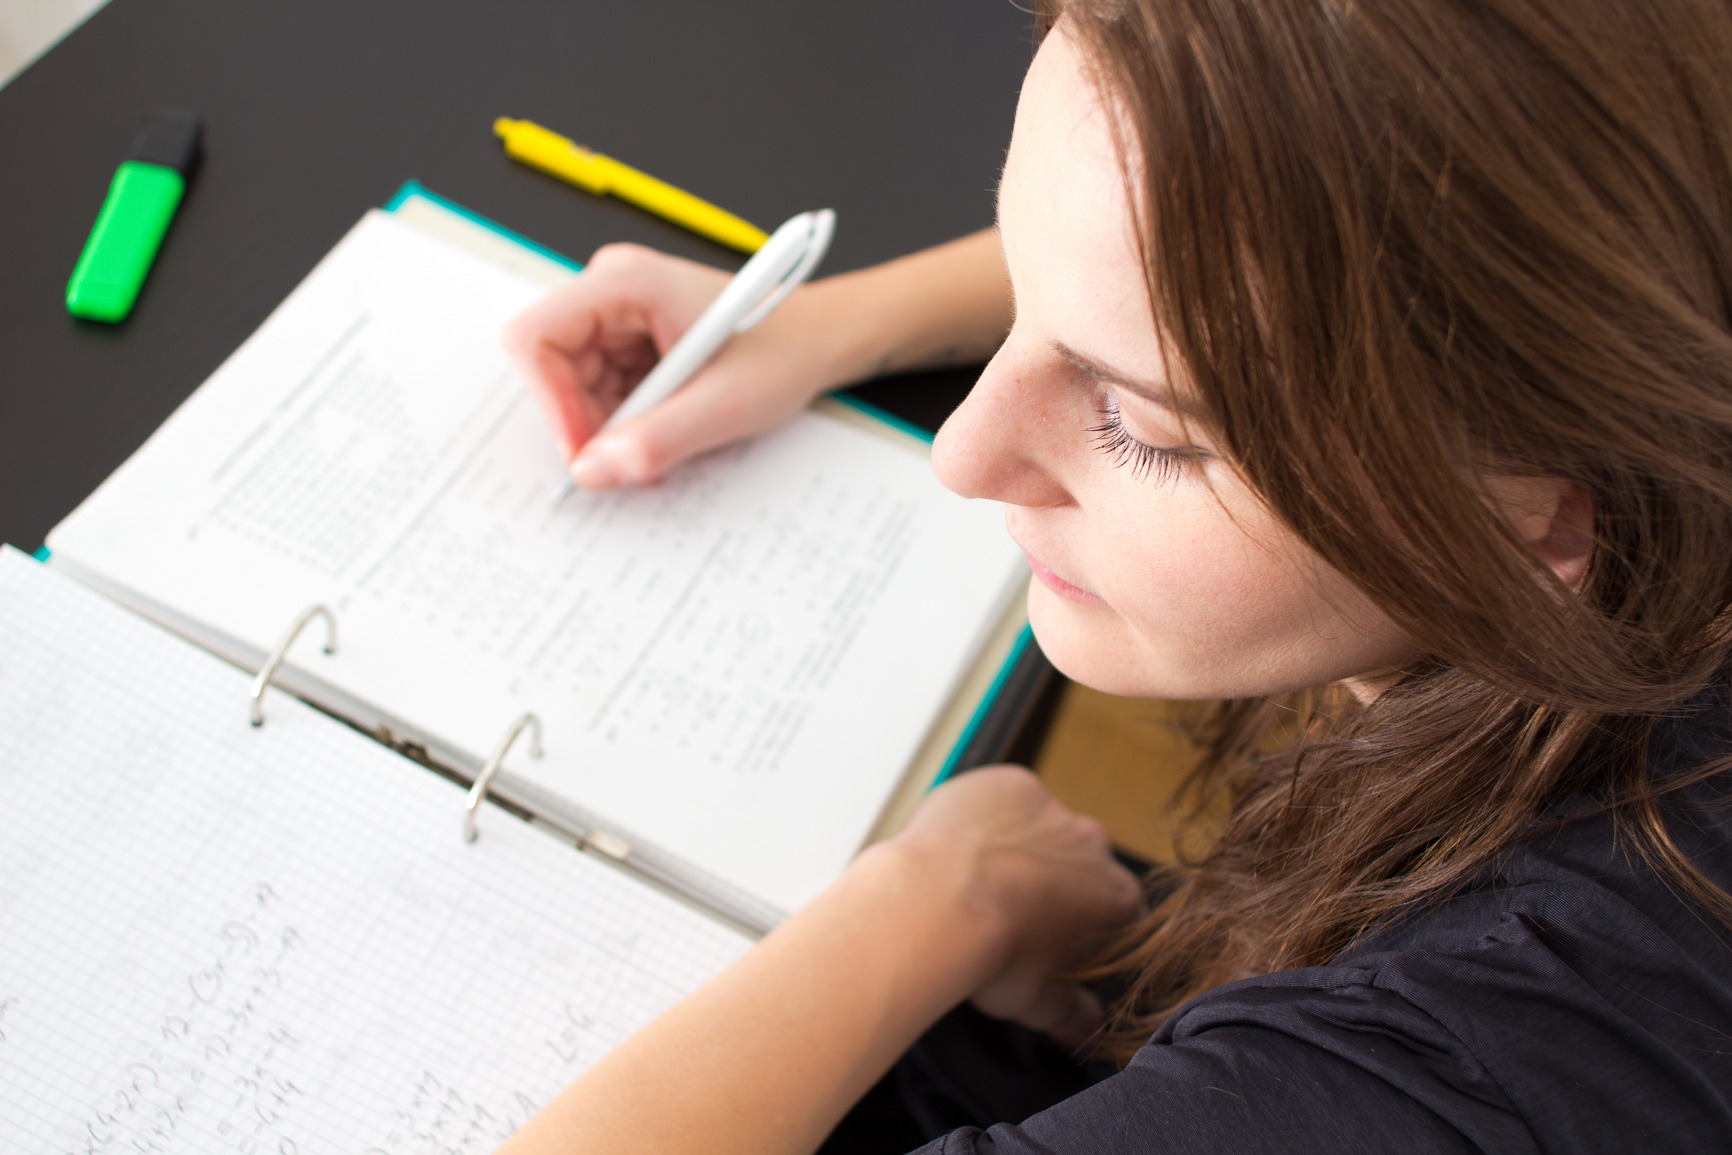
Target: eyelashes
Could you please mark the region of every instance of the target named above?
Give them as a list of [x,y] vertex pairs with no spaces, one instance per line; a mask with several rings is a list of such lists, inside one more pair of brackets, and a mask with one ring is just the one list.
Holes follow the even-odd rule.
[[1103,422],[1088,429],[1095,447],[1108,455],[1114,467],[1129,467],[1134,478],[1152,480],[1158,485],[1176,479],[1185,465],[1196,458],[1195,451],[1157,448],[1134,438],[1124,426],[1117,402],[1109,400],[1098,408]]

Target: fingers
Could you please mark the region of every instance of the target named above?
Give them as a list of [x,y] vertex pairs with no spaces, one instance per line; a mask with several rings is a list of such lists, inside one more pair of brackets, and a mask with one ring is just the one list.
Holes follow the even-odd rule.
[[507,327],[507,348],[528,337],[573,354],[589,346],[606,327],[639,330],[657,341],[662,349],[671,343],[727,281],[726,272],[634,245],[613,243],[597,250],[583,273],[552,292]]
[[581,276],[547,296],[507,326],[502,335],[502,344],[541,406],[567,457],[600,425],[595,419],[589,380],[600,374],[600,353],[594,346],[603,322],[604,286]]
[[1077,984],[1048,979],[1040,979],[1017,984],[1014,988],[1002,985],[982,990],[970,1000],[977,1009],[990,1016],[1015,1022],[1048,1035],[1061,1045],[1074,1050],[1083,1047],[1101,1026],[1105,1016],[1101,1003],[1093,992]]
[[1049,981],[1044,982],[1022,1021],[1033,1029],[1046,1033],[1063,1046],[1075,1050],[1084,1046],[1104,1022],[1104,1011],[1098,998],[1093,992],[1077,984]]
[[585,446],[572,463],[572,474],[577,483],[591,489],[645,483],[661,477],[679,463],[731,441],[756,433],[794,415],[806,398],[800,393],[754,386],[749,377],[777,377],[775,359],[740,339],[684,388],[645,413],[601,434]]
[[638,417],[607,430],[587,444],[572,463],[573,480],[589,489],[657,480],[680,463],[729,442],[766,431],[795,416],[830,380],[826,361],[834,352],[822,337],[827,327],[810,315],[809,287],[798,290],[767,321],[734,338],[682,389]]
[[605,420],[595,396],[589,386],[589,379],[599,377],[599,367],[585,364],[581,371],[575,359],[537,338],[521,337],[510,351],[533,396],[541,406],[566,458],[570,458]]
[[545,414],[568,459],[601,428],[607,416],[727,281],[725,272],[629,245],[611,245],[597,251],[586,272],[549,294],[506,327],[501,342]]

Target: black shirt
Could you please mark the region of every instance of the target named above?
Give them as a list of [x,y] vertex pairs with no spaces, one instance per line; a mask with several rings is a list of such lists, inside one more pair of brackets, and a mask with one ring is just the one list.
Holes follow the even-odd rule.
[[[1481,884],[1363,938],[1331,965],[1282,972],[1215,988],[1178,1009],[1124,1070],[1020,1124],[958,1130],[921,1150],[961,1153],[1398,1151],[1405,1152],[1732,1152],[1732,931],[1670,887],[1580,798],[1558,812],[1575,818],[1522,845]],[[1732,818],[1724,801],[1732,773],[1680,791],[1667,804],[1669,829],[1678,846],[1719,886],[1732,892]],[[1732,754],[1732,702],[1722,687],[1658,730],[1650,751],[1658,775]]]

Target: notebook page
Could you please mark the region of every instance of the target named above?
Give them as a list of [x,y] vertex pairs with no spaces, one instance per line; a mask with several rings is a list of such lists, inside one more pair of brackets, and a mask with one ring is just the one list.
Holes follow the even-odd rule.
[[910,758],[1027,571],[993,504],[964,502],[937,485],[923,456],[871,433],[811,412],[771,434],[679,469],[661,487],[548,501],[564,466],[537,410],[497,346],[500,327],[542,292],[539,286],[383,214],[371,214],[156,437],[49,538],[58,555],[264,652],[292,617],[316,600],[336,606],[346,643],[335,659],[296,654],[300,669],[480,760],[513,716],[532,709],[546,722],[547,759],[509,761],[511,775],[593,812],[783,910],[795,908],[837,875],[860,844]]
[[0,1150],[30,1152],[433,1152],[490,1150],[589,1063],[746,950],[745,938],[490,807],[477,843],[461,842],[459,789],[288,697],[272,698],[262,730],[245,723],[246,676],[10,550],[0,551],[0,793],[9,808],[0,869]]

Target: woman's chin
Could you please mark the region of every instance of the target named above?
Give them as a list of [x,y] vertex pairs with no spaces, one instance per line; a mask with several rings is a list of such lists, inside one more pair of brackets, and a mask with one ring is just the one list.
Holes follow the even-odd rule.
[[1150,687],[1123,621],[1107,607],[1084,606],[1053,592],[1038,581],[1031,582],[1027,602],[1031,629],[1045,656],[1065,678],[1105,693],[1130,697],[1165,697],[1171,695]]

